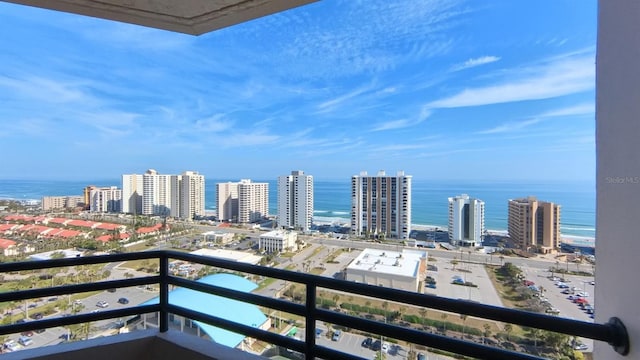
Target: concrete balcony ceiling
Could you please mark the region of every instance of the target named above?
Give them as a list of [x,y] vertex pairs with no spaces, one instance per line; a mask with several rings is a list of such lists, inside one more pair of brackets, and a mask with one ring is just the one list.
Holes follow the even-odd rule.
[[4,0],[9,2],[77,14],[123,22],[188,34],[198,35],[303,5],[317,0]]

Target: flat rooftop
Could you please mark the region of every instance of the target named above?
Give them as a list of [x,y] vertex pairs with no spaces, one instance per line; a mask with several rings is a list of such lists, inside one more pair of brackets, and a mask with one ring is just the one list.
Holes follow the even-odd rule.
[[372,272],[410,277],[416,277],[420,268],[420,258],[427,258],[427,252],[420,250],[408,250],[406,249],[401,252],[375,249],[364,249],[362,253],[351,262],[347,267],[347,271],[352,270],[368,271]]
[[227,250],[223,249],[210,249],[204,248],[191,252],[191,254],[210,257],[233,261],[252,264],[255,265],[259,263],[261,259],[261,257],[253,254],[240,251]]

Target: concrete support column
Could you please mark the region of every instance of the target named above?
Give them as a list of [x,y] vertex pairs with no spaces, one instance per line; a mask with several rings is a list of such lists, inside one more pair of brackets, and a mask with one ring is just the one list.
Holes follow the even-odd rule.
[[621,318],[628,331],[631,343],[630,354],[625,357],[618,355],[608,344],[596,342],[595,359],[640,359],[640,309],[637,305],[637,278],[640,268],[638,257],[640,253],[640,230],[638,223],[640,214],[640,1],[618,0],[600,0],[598,6],[598,39],[596,69],[596,85],[597,219],[596,280],[595,293],[597,306],[596,321],[602,324],[614,316]]

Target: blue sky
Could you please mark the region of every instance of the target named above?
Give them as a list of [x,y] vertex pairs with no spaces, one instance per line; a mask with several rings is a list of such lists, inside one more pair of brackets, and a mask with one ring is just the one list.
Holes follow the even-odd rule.
[[114,179],[125,173],[140,173],[151,167],[168,174],[193,169],[211,178],[241,178],[270,179],[300,168],[320,179],[344,179],[363,170],[402,170],[418,179],[593,180],[595,172],[594,110],[595,80],[596,0],[498,1],[429,0],[419,1],[335,1],[320,2],[197,37],[0,2],[0,31],[3,49],[0,56],[0,179]]

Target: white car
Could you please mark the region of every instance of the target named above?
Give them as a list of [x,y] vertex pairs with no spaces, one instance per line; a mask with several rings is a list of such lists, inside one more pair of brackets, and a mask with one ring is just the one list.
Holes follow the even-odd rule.
[[390,344],[386,342],[385,341],[382,345],[381,349],[384,353],[388,353],[388,352],[390,348]]
[[104,301],[98,301],[96,304],[97,307],[103,308],[107,308],[109,306],[108,302]]

